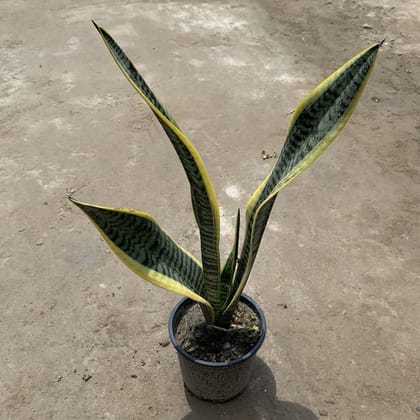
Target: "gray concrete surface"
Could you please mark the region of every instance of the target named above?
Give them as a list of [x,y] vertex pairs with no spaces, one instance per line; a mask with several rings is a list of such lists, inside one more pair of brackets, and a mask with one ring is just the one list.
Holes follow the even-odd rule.
[[[2,0],[0,4],[0,151],[0,291],[0,419],[281,419],[412,420],[420,417],[419,295],[420,249],[420,139],[420,7],[417,0],[261,1],[80,1]],[[279,196],[247,290],[264,308],[270,330],[248,390],[234,402],[216,406],[201,402],[184,393],[174,350],[165,344],[167,318],[178,297],[145,284],[116,260],[83,215],[66,201],[68,193],[78,190],[76,197],[100,204],[136,208],[149,212],[190,251],[198,255],[197,229],[193,222],[186,179],[163,132],[115,66],[89,20],[94,18],[116,37],[201,152],[211,174],[222,206],[223,250],[226,254],[232,239],[233,218],[237,207],[244,208],[249,196],[270,169],[274,160],[261,160],[261,151],[279,152],[293,109],[306,93],[343,62],[373,42],[386,38],[371,81],[351,122],[321,160]]]

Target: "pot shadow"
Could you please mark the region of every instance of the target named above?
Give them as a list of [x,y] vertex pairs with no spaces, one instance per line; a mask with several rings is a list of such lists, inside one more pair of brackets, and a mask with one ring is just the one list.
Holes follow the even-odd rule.
[[212,403],[201,400],[192,395],[186,388],[184,388],[187,401],[192,411],[181,420],[264,420],[317,420],[318,418],[312,411],[301,405],[291,402],[278,400],[276,396],[276,385],[274,377],[269,367],[260,359],[256,357],[253,371],[250,383],[243,393],[234,399],[224,403]]

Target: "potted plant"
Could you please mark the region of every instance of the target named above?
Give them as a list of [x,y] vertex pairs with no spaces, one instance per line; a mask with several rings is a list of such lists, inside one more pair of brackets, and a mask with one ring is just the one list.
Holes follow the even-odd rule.
[[253,358],[264,340],[266,327],[263,312],[253,300],[242,294],[255,260],[267,222],[278,192],[307,168],[324,152],[347,122],[362,93],[372,69],[381,43],[375,44],[355,56],[330,76],[309,94],[295,110],[283,148],[274,167],[250,198],[246,210],[245,233],[240,254],[238,250],[240,215],[238,210],[236,221],[236,231],[231,252],[222,266],[219,251],[220,227],[218,205],[214,189],[200,155],[173,118],[156,97],[132,63],[108,32],[93,22],[119,68],[154,113],[173,146],[183,166],[190,184],[192,205],[201,240],[201,262],[180,246],[165,232],[149,214],[134,210],[101,206],[85,203],[69,197],[72,202],[85,212],[113,251],[127,266],[146,281],[184,296],[172,312],[169,323],[169,336],[178,353],[185,385],[194,394],[201,398],[213,401],[224,401],[232,398],[241,392],[249,381]]

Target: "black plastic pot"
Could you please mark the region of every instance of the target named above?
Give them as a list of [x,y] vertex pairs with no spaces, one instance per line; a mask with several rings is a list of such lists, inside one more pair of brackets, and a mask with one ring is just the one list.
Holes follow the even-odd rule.
[[177,351],[184,383],[187,389],[193,394],[199,398],[214,402],[222,402],[227,401],[237,396],[245,389],[249,382],[251,375],[255,355],[261,346],[264,340],[266,332],[266,323],[264,315],[261,309],[256,302],[246,295],[242,293],[241,301],[251,308],[259,318],[261,326],[261,334],[256,344],[252,350],[240,358],[226,362],[208,362],[195,358],[185,351],[176,340],[175,334],[180,321],[185,313],[195,302],[188,298],[184,298],[176,305],[171,314],[169,321],[169,334],[171,342]]

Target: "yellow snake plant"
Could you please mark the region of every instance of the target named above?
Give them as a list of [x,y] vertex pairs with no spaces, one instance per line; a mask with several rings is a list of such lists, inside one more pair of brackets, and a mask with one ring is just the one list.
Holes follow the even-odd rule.
[[358,54],[333,73],[309,94],[295,110],[283,148],[274,167],[250,198],[246,209],[245,234],[240,254],[238,250],[240,216],[238,211],[236,222],[236,232],[231,253],[222,268],[219,254],[220,224],[219,207],[212,183],[199,153],[166,109],[159,101],[127,56],[107,31],[93,22],[108,49],[121,71],[152,111],[166,133],[182,164],[190,184],[192,207],[199,229],[201,245],[201,262],[175,242],[167,232],[163,230],[149,214],[130,209],[107,207],[85,203],[69,197],[72,202],[84,211],[110,247],[125,264],[143,279],[160,287],[188,297],[199,303],[208,323],[227,328],[250,273],[272,208],[279,191],[311,165],[327,148],[346,124],[362,93],[372,70],[381,42],[373,45]]

